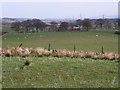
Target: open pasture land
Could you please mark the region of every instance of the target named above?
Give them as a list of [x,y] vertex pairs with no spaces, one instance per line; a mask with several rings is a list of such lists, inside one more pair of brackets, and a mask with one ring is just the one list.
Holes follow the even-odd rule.
[[46,57],[30,57],[29,59],[31,64],[29,65],[31,66],[26,66],[22,68],[21,68],[25,61],[25,58],[21,58],[13,57],[11,58],[7,57],[3,57],[3,75],[3,80],[2,82],[3,88],[45,88],[45,87],[48,88],[52,87],[53,88],[117,88],[118,86],[118,63],[114,61],[104,60],[98,60],[86,59],[74,58],[70,58],[62,57],[64,58]]
[[[98,60],[88,59],[74,58],[64,57],[60,58],[54,57],[29,57],[30,65],[28,66],[22,67],[26,59],[21,57],[4,57],[3,55],[2,60],[2,69],[3,67],[2,76],[3,74],[2,87],[5,88],[19,88],[17,87],[26,88],[39,88],[43,87],[68,88],[99,88],[117,88],[118,86],[118,63],[113,60],[114,61],[106,60],[102,60],[96,59]],[[50,43],[51,44],[51,48],[56,49],[62,49],[73,50],[74,43],[76,46],[76,50],[79,51],[79,50],[101,52],[101,47],[103,46],[105,51],[108,52],[112,52],[117,53],[118,51],[118,35],[114,35],[114,31],[110,30],[110,31],[106,30],[102,30],[85,32],[43,32],[28,34],[17,33],[10,31],[9,32],[9,28],[7,28],[8,33],[4,36],[2,38],[2,47],[4,48],[8,46],[12,47],[16,47],[21,43],[23,43],[23,47],[27,47],[34,48],[39,47],[48,48],[48,44]]]
[[2,41],[3,41],[2,43],[3,47],[8,47],[6,46],[14,47],[18,46],[21,43],[23,43],[23,47],[29,47],[34,48],[39,47],[48,48],[48,44],[50,43],[51,44],[51,48],[58,49],[64,49],[73,50],[74,43],[76,46],[76,50],[93,51],[97,52],[101,52],[101,47],[103,46],[105,51],[108,52],[113,52],[117,53],[118,51],[118,35],[114,34],[114,31],[112,30],[100,30],[96,31],[82,32],[43,32],[35,33],[29,34],[31,33],[25,34],[23,34],[11,32],[6,28],[9,33],[7,35],[3,36]]

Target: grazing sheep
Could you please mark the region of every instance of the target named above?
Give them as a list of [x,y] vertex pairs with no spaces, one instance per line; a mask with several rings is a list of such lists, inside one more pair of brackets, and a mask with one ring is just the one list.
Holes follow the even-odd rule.
[[4,55],[8,57],[12,55],[11,49],[8,47],[6,49],[5,48],[3,52],[4,54]]
[[29,49],[30,48],[24,48],[23,51],[23,56],[26,57],[30,56],[31,52]]
[[85,58],[86,54],[84,52],[80,52],[79,55],[80,58]]
[[115,60],[120,60],[120,55],[116,54],[115,55]]
[[96,60],[97,59],[100,57],[96,54],[97,55],[95,55],[92,57],[91,58]]
[[72,53],[74,58],[78,58],[79,56],[79,52],[75,51],[76,52],[73,51]]
[[36,56],[44,56],[42,55],[47,56],[61,57],[65,57],[78,58],[85,58],[100,59],[111,60],[115,60],[119,61],[120,57],[120,55],[116,54],[112,52],[108,53],[106,52],[102,53],[98,53],[91,51],[85,52],[81,50],[82,51],[69,51],[65,49],[61,50],[50,49],[52,50],[48,51],[47,49],[39,48],[34,49],[30,48],[24,48],[20,47],[23,45],[21,43],[20,46],[15,48],[16,47],[11,47],[11,49],[8,45],[8,47],[4,49],[0,48],[0,55],[2,55],[2,54],[6,56],[17,56],[15,55],[22,57],[27,57],[31,55],[32,54],[34,54]]
[[73,57],[73,53],[70,51],[64,50],[62,53],[63,55],[69,57]]
[[63,57],[62,51],[63,52],[62,50],[54,50],[54,53],[53,51],[52,56],[57,57]]
[[38,56],[42,56],[44,53],[45,52],[43,48],[37,48],[33,50],[33,53],[37,55]]
[[12,56],[15,56],[16,54],[16,49],[17,48],[13,47],[12,46],[11,51]]
[[87,51],[85,57],[88,58],[93,58],[94,56],[95,54],[96,56],[96,53],[92,51],[89,51],[88,53]]
[[111,60],[115,60],[116,59],[115,54],[111,52],[112,53],[108,53],[107,55],[107,59]]
[[49,50],[44,50],[44,53],[42,53],[46,56],[50,56],[51,55],[53,51],[52,50],[48,51]]
[[98,55],[98,59],[105,59],[105,55],[101,53]]
[[21,47],[17,47],[16,50],[16,55],[21,57],[23,54],[23,49]]

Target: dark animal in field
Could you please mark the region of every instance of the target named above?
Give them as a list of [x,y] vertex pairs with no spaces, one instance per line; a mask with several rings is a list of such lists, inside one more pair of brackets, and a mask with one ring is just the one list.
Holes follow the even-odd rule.
[[26,60],[24,64],[25,66],[29,66],[30,65],[30,61],[28,60]]
[[29,66],[30,65],[30,61],[27,59],[24,63],[20,68],[20,69],[24,69],[25,66]]

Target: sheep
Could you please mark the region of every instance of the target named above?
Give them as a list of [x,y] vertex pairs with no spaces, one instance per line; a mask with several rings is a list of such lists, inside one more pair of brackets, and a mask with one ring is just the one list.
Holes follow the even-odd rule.
[[115,60],[115,56],[114,53],[110,52],[112,53],[106,53],[105,55],[106,59],[113,60]]
[[30,56],[31,52],[29,49],[30,48],[24,48],[23,51],[23,56],[26,57]]
[[96,60],[97,59],[100,57],[96,54],[97,55],[92,56],[91,58]]
[[67,56],[65,55],[70,51],[68,51],[65,49],[61,50],[60,51],[63,56]]
[[54,50],[53,48],[51,55],[54,57],[61,57],[62,55],[62,50]]
[[73,57],[73,54],[69,51],[64,51],[63,54],[64,55],[67,57]]
[[115,54],[115,60],[120,60],[120,55],[119,54]]
[[80,52],[79,55],[80,58],[85,58],[85,56],[86,56],[84,52]]
[[103,55],[103,59],[108,60],[106,59],[111,60],[115,59],[114,54],[113,53],[109,53],[105,52]]
[[95,54],[96,56],[96,53],[92,51],[88,51],[90,52],[85,52],[85,57],[88,58],[93,58],[94,56]]
[[13,47],[12,46],[11,51],[12,56],[15,56],[16,54],[16,49],[17,48]]
[[16,55],[21,57],[23,54],[23,49],[21,47],[17,47],[16,50]]
[[32,52],[38,56],[42,56],[44,53],[45,52],[43,48],[37,48],[32,51]]
[[72,53],[74,58],[78,58],[79,56],[79,52],[75,51],[76,52],[73,51]]
[[99,59],[103,59],[114,60],[118,60],[120,57],[120,55],[116,54],[112,52],[108,53],[107,52],[101,53],[97,53],[92,51],[84,52],[82,50],[80,51],[69,51],[65,49],[61,50],[50,49],[52,50],[48,51],[47,49],[41,48],[31,49],[33,48],[22,48],[21,45],[23,44],[20,44],[20,46],[15,48],[16,47],[11,47],[11,49],[8,45],[8,47],[4,49],[0,48],[0,55],[2,54],[6,56],[14,56],[16,55],[22,57],[20,56],[27,57],[31,55],[29,54],[33,54],[32,53],[36,55],[37,56],[44,56],[42,55],[47,56],[51,56],[49,55],[56,57],[65,57],[63,56],[74,58],[86,58]]
[[98,59],[105,59],[105,55],[101,53],[98,55]]
[[52,50],[48,51],[49,50],[44,50],[44,53],[42,53],[46,56],[50,56],[51,55],[53,51]]
[[11,50],[8,46],[7,48],[3,50],[4,55],[8,57],[12,55]]

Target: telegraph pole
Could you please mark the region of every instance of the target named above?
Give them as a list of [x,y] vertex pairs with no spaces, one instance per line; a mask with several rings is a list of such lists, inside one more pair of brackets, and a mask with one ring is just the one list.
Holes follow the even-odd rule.
[[104,13],[102,16],[103,20],[105,17]]
[[80,13],[80,18],[82,21],[82,15]]

